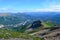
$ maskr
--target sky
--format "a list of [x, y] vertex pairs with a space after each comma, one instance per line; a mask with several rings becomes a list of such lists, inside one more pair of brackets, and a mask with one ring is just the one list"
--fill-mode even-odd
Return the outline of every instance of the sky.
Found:
[[47, 11], [50, 12], [48, 11], [52, 12], [50, 11], [58, 12], [56, 11], [60, 12], [60, 0], [0, 0], [0, 12], [45, 12]]

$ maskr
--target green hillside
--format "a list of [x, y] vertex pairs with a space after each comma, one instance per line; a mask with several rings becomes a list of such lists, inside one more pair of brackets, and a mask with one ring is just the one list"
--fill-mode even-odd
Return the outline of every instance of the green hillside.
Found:
[[55, 26], [55, 24], [52, 24], [54, 23], [47, 21], [49, 22], [42, 22], [44, 28], [50, 28]]
[[30, 38], [34, 40], [43, 40], [41, 38], [32, 36], [28, 34], [19, 32], [12, 31], [3, 29], [0, 29], [0, 38], [6, 38], [4, 39], [13, 38], [21, 38], [26, 39], [30, 39]]
[[48, 29], [55, 27], [55, 23], [54, 25], [53, 23], [48, 21], [49, 22], [46, 22], [42, 21], [41, 25], [42, 23], [42, 26], [32, 30], [33, 31], [28, 32], [28, 34], [30, 34], [36, 32], [37, 32], [46, 28], [50, 28]]

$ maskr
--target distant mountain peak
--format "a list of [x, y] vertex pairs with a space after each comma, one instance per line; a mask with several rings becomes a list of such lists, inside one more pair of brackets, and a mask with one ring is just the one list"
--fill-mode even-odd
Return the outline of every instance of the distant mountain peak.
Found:
[[0, 16], [9, 16], [11, 14], [7, 13], [0, 13]]

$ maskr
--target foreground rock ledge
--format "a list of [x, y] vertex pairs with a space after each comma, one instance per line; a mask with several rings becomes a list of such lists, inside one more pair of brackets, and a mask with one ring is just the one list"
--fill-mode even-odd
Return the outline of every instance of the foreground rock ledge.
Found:
[[19, 38], [15, 38], [5, 39], [4, 38], [0, 39], [1, 40], [34, 40], [32, 39], [27, 39]]

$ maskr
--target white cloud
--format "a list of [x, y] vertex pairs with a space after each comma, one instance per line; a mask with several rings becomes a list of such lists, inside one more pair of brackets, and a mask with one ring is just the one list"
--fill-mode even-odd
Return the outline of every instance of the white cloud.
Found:
[[36, 9], [36, 11], [42, 11], [47, 12], [45, 11], [50, 12], [60, 12], [60, 5], [52, 5], [47, 8], [41, 9]]
[[51, 5], [47, 8], [43, 8], [39, 9], [27, 9], [24, 11], [31, 12], [60, 12], [60, 5]]
[[4, 8], [0, 8], [0, 12], [18, 12], [18, 10], [13, 8], [3, 7]]
[[47, 8], [43, 8], [39, 9], [19, 9], [8, 7], [6, 7], [0, 8], [0, 12], [60, 12], [60, 5], [51, 5]]

